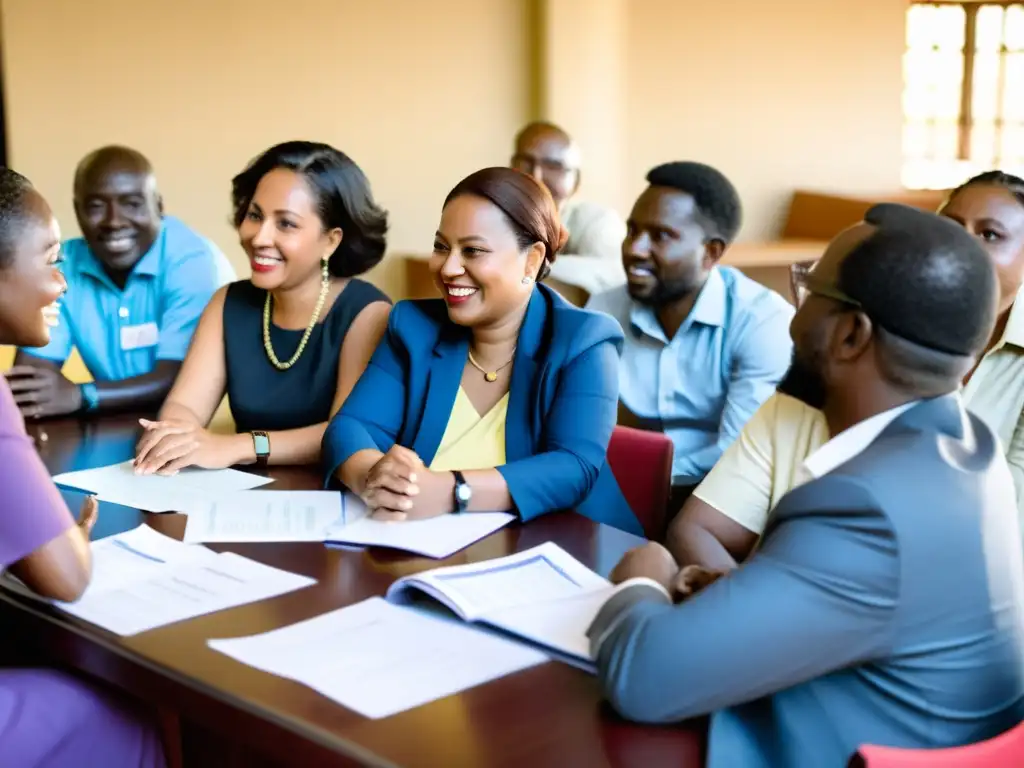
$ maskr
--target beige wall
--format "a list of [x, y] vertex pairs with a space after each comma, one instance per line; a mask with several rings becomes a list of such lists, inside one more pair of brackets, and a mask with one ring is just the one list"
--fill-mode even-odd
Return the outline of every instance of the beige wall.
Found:
[[792, 190], [798, 187], [869, 193], [897, 189], [900, 181], [902, 59], [906, 0], [716, 0], [700, 3], [671, 0], [629, 0], [625, 187], [633, 198], [643, 186], [643, 176], [650, 167], [667, 159], [694, 159], [711, 163], [731, 177], [740, 189], [747, 214], [742, 239], [763, 239], [776, 231]]
[[[429, 250], [443, 196], [464, 175], [482, 166], [507, 163], [511, 136], [528, 115], [529, 89], [527, 14], [522, 0], [288, 0], [173, 0], [6, 0], [3, 4], [3, 31], [11, 164], [30, 177], [51, 201], [67, 234], [77, 234], [70, 197], [73, 167], [88, 150], [115, 141], [139, 148], [153, 159], [168, 209], [214, 239], [246, 276], [249, 270], [228, 222], [229, 179], [252, 157], [274, 142], [297, 138], [326, 141], [349, 153], [366, 171], [381, 202], [392, 212], [391, 249]], [[403, 284], [396, 263], [374, 275], [384, 289], [399, 293]]]
[[[906, 0], [718, 0], [696, 4], [670, 0], [291, 0], [283, 7], [278, 0], [149, 0], [4, 0], [2, 17], [12, 163], [49, 195], [67, 232], [76, 233], [70, 198], [71, 169], [85, 152], [103, 143], [123, 141], [151, 155], [170, 209], [216, 240], [244, 274], [248, 274], [228, 220], [228, 182], [247, 160], [273, 142], [300, 137], [328, 141], [349, 152], [370, 176], [379, 199], [392, 211], [392, 251], [427, 251], [443, 195], [460, 177], [479, 167], [508, 161], [511, 135], [532, 113], [562, 122], [578, 136], [584, 150], [584, 194], [627, 211], [651, 166], [669, 159], [695, 158], [717, 165], [737, 182], [747, 210], [744, 239], [764, 239], [775, 232], [791, 191], [797, 187], [867, 192], [895, 189], [900, 179], [901, 63]], [[405, 284], [394, 259], [374, 279], [397, 297]]]

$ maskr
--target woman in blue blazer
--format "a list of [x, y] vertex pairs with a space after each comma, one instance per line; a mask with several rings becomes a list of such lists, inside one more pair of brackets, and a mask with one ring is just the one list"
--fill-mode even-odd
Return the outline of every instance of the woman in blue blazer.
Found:
[[543, 279], [567, 236], [548, 191], [531, 177], [509, 168], [488, 168], [470, 175], [455, 187], [445, 201], [430, 266], [443, 299], [402, 301], [393, 308], [386, 332], [369, 365], [325, 433], [323, 447], [328, 482], [336, 478], [362, 498], [378, 519], [416, 519], [454, 512], [514, 510], [524, 522], [551, 511], [575, 509], [594, 520], [640, 534], [642, 530], [606, 465], [606, 451], [616, 420], [621, 329], [612, 318], [576, 308], [537, 281]]

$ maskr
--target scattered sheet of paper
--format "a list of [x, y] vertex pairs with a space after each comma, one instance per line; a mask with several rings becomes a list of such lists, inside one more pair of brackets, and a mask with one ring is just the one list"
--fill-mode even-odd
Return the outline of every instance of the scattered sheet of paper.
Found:
[[330, 529], [344, 523], [342, 495], [335, 491], [241, 491], [210, 501], [199, 507], [185, 510], [188, 515], [184, 536], [185, 542], [321, 542], [325, 540]]
[[261, 635], [207, 641], [210, 647], [243, 663], [263, 671], [303, 683], [323, 695], [368, 718], [383, 718], [548, 661], [545, 655], [526, 646], [444, 619], [390, 604], [378, 597]]
[[63, 611], [120, 635], [130, 635], [175, 622], [275, 596], [311, 585], [315, 580], [270, 567], [232, 553], [216, 553], [202, 546], [183, 544], [144, 526], [93, 543], [94, 578], [82, 598], [74, 603], [56, 603]]
[[[383, 522], [364, 517], [344, 526], [332, 528], [326, 539], [333, 544], [387, 547], [438, 559], [447, 557], [484, 538], [512, 522], [515, 518], [512, 514], [496, 512], [453, 515], [443, 515], [425, 520], [398, 522]], [[350, 510], [354, 507], [352, 497], [346, 496], [346, 503]]]
[[211, 470], [187, 468], [173, 476], [136, 475], [131, 460], [120, 464], [59, 474], [52, 478], [56, 484], [92, 493], [104, 501], [152, 512], [173, 512], [197, 508], [214, 498], [238, 491], [247, 490], [271, 483], [272, 479], [231, 469]]

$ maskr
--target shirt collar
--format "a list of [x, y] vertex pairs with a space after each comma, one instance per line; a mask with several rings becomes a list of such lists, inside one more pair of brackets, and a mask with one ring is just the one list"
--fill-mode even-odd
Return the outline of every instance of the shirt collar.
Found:
[[[157, 237], [151, 246], [135, 265], [130, 274], [137, 275], [155, 276], [159, 274], [165, 234], [165, 227], [162, 221]], [[87, 242], [82, 238], [83, 250], [86, 256], [81, 265], [82, 272], [104, 282], [111, 282], [102, 264], [92, 252]]]
[[[689, 315], [680, 328], [677, 334], [685, 332], [694, 322], [709, 326], [721, 327], [725, 324], [726, 306], [726, 287], [725, 282], [719, 271], [718, 267], [714, 267], [709, 274], [699, 294]], [[652, 307], [633, 301], [630, 311], [630, 322], [635, 335], [644, 334], [669, 343]]]
[[1024, 347], [1024, 286], [1019, 291], [1011, 308], [1005, 329], [1001, 338], [996, 346], [996, 348], [1009, 344], [1019, 347]]
[[801, 473], [807, 479], [820, 478], [863, 452], [893, 421], [921, 401], [913, 401], [875, 415], [852, 426], [832, 438], [806, 458], [801, 466]]

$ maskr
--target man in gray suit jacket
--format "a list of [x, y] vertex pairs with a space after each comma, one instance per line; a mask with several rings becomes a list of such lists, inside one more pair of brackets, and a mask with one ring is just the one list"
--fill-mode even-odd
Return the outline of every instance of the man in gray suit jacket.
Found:
[[[921, 748], [961, 745], [992, 737], [1024, 720], [1024, 571], [1012, 479], [996, 439], [982, 422], [964, 410], [956, 390], [989, 339], [996, 311], [996, 279], [990, 261], [972, 237], [954, 223], [900, 206], [881, 205], [869, 211], [865, 222], [839, 235], [804, 283], [805, 297], [790, 327], [795, 346], [794, 365], [780, 389], [824, 410], [833, 438], [804, 462], [809, 480], [778, 502], [757, 552], [739, 568], [694, 592], [694, 580], [683, 586], [683, 603], [673, 607], [657, 589], [639, 584], [621, 593], [600, 611], [589, 631], [600, 678], [612, 705], [627, 718], [647, 722], [674, 722], [712, 712], [707, 765], [713, 768], [841, 768], [862, 743]], [[616, 570], [616, 577], [650, 576], [671, 590], [677, 577], [675, 562], [658, 544], [629, 553]]]

